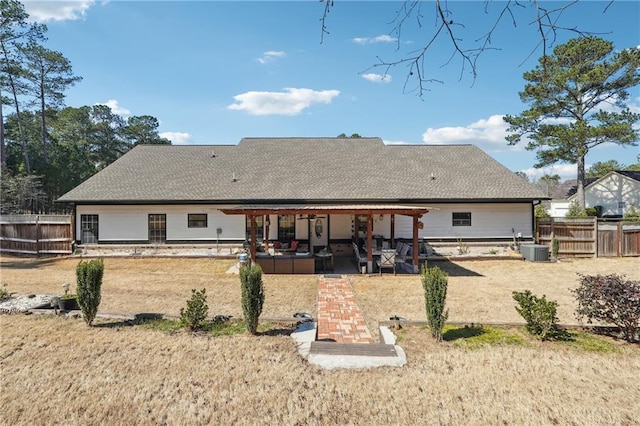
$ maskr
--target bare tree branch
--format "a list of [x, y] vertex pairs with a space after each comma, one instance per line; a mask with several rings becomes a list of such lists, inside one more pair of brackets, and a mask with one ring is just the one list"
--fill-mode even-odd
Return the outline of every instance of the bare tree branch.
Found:
[[[454, 59], [459, 58], [461, 65], [459, 81], [468, 71], [471, 75], [474, 84], [478, 74], [478, 60], [487, 50], [500, 50], [500, 48], [492, 46], [493, 35], [502, 23], [509, 18], [512, 27], [517, 28], [517, 19], [514, 12], [515, 7], [526, 9], [526, 6], [522, 0], [507, 0], [497, 13], [494, 21], [485, 34], [473, 41], [474, 46], [467, 46], [463, 39], [457, 35], [458, 30], [465, 27], [464, 23], [455, 21], [447, 0], [437, 0], [433, 3], [416, 0], [405, 0], [397, 11], [394, 19], [389, 23], [393, 25], [390, 33], [396, 35], [396, 51], [400, 51], [403, 27], [415, 24], [419, 29], [423, 29], [422, 5], [427, 4], [434, 4], [434, 32], [428, 37], [422, 48], [409, 52], [399, 60], [386, 60], [376, 55], [377, 63], [369, 67], [363, 72], [380, 67], [384, 68], [384, 76], [393, 68], [404, 64], [408, 69], [402, 92], [416, 92], [421, 99], [428, 90], [428, 84], [443, 81], [429, 77], [425, 62], [430, 49], [437, 40], [447, 40], [453, 49], [451, 55], [440, 67], [448, 66]], [[566, 11], [577, 4], [579, 0], [571, 0], [552, 9], [544, 8], [539, 0], [528, 0], [535, 11], [535, 18], [528, 24], [537, 26], [539, 40], [520, 65], [527, 61], [541, 48], [543, 57], [547, 55], [548, 49], [556, 43], [560, 31], [571, 32], [583, 37], [599, 33], [559, 25], [560, 20]], [[325, 3], [321, 21], [322, 25], [321, 44], [325, 34], [329, 34], [327, 25], [328, 13], [334, 5], [334, 0], [318, 0]], [[489, 14], [489, 0], [484, 1], [484, 13]], [[417, 83], [416, 87], [408, 90], [409, 82], [414, 79]], [[611, 0], [602, 12], [605, 13], [614, 0]]]

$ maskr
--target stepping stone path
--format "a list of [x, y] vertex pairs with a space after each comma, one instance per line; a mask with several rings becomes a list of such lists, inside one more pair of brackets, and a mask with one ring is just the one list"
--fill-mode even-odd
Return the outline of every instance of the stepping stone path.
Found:
[[344, 275], [320, 275], [318, 283], [317, 341], [334, 341], [338, 343], [374, 343], [374, 340], [365, 322], [357, 302], [351, 285]]

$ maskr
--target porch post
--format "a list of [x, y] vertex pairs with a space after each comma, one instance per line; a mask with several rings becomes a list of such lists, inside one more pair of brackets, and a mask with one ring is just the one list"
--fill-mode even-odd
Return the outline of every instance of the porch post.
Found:
[[418, 233], [418, 228], [419, 216], [414, 214], [413, 219], [413, 251], [412, 256], [413, 272], [418, 274], [419, 270], [419, 262], [418, 260], [419, 256]]
[[355, 214], [354, 215], [354, 233], [353, 237], [357, 247], [360, 248], [359, 235], [359, 218], [357, 213]]
[[372, 214], [368, 214], [367, 217], [367, 269], [368, 273], [373, 273], [373, 263], [372, 242], [373, 218]]
[[391, 248], [395, 248], [395, 214], [391, 214], [390, 217], [390, 246]]
[[265, 225], [265, 228], [264, 233], [265, 231], [264, 240], [264, 250], [268, 252], [269, 246], [269, 235], [270, 217], [269, 215], [265, 215], [264, 217], [263, 215], [263, 221]]
[[252, 263], [256, 263], [256, 230], [255, 215], [249, 215], [250, 225], [250, 255]]

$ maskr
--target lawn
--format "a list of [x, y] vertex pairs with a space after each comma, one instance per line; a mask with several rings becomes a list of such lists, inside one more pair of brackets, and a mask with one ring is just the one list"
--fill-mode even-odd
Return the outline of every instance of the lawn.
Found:
[[[255, 337], [244, 334], [215, 337], [208, 335], [157, 331], [107, 320], [90, 329], [79, 319], [33, 315], [0, 315], [1, 347], [0, 403], [2, 424], [359, 424], [640, 424], [636, 409], [640, 392], [640, 347], [612, 340], [587, 350], [590, 346], [516, 339], [486, 333], [483, 339], [509, 342], [462, 345], [455, 330], [449, 332], [453, 340], [437, 345], [422, 328], [408, 327], [399, 331], [399, 343], [407, 352], [408, 364], [401, 368], [325, 371], [304, 362], [284, 329]], [[451, 273], [448, 302], [451, 320], [474, 322], [519, 322], [510, 291], [528, 289], [560, 302], [560, 320], [574, 323], [572, 297], [568, 289], [576, 285], [576, 271], [589, 274], [617, 272], [640, 279], [637, 259], [589, 259], [551, 264], [505, 261], [472, 261], [441, 265]], [[240, 314], [238, 276], [224, 274], [231, 262], [212, 259], [106, 259], [101, 312], [151, 312], [177, 314], [194, 288], [207, 288], [211, 314]], [[352, 276], [357, 296], [371, 327], [395, 314], [416, 320], [425, 319], [421, 286], [418, 276]], [[2, 280], [11, 292], [60, 293], [62, 282], [74, 282], [76, 259], [32, 261], [2, 257], [0, 261]], [[266, 276], [265, 317], [286, 316], [298, 311], [315, 312], [315, 278], [311, 276]]]

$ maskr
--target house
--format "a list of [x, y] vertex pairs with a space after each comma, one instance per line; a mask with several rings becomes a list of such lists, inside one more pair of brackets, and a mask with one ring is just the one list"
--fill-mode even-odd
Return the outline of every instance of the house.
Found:
[[[585, 208], [596, 208], [600, 217], [622, 217], [630, 207], [640, 208], [640, 171], [612, 171], [601, 177], [597, 178], [587, 178], [584, 183], [585, 203]], [[569, 180], [560, 185], [552, 197], [550, 205], [550, 216], [555, 217], [564, 217], [568, 211], [571, 203], [576, 200], [577, 180]]]
[[363, 236], [370, 243], [373, 237], [392, 242], [396, 239], [446, 241], [510, 240], [515, 232], [532, 239], [534, 201], [545, 198], [541, 191], [523, 180], [474, 145], [385, 145], [380, 138], [243, 138], [238, 145], [176, 146], [156, 145], [138, 146], [58, 200], [75, 205], [76, 239], [78, 244], [229, 243], [252, 242], [252, 257], [255, 253], [255, 241], [287, 244], [294, 240], [312, 252], [319, 247], [330, 247], [337, 251], [351, 251], [351, 242]]

